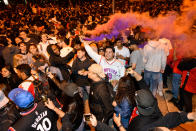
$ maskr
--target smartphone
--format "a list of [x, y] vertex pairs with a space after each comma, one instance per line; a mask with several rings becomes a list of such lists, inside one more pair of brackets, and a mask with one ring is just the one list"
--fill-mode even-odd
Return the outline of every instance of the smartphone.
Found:
[[86, 121], [90, 121], [91, 114], [84, 114], [85, 120]]

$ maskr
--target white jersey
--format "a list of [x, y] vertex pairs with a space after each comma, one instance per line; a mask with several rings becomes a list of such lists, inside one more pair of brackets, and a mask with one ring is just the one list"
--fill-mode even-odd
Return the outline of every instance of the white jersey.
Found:
[[[130, 57], [130, 52], [128, 48], [124, 46], [123, 47], [120, 51], [117, 47], [118, 46], [113, 47], [115, 48], [115, 57], [118, 55], [122, 55], [124, 57]], [[121, 61], [122, 61], [124, 65], [126, 64], [126, 60], [121, 59], [117, 59]]]
[[87, 44], [83, 44], [85, 45], [85, 48], [88, 54], [96, 63], [101, 65], [104, 70], [104, 73], [108, 75], [106, 76], [108, 76], [110, 81], [113, 80], [118, 80], [122, 77], [124, 76], [125, 72], [125, 68], [123, 63], [118, 60], [114, 58], [113, 60], [109, 61], [106, 60], [105, 57], [102, 56], [97, 54], [97, 53], [93, 51], [91, 47]]

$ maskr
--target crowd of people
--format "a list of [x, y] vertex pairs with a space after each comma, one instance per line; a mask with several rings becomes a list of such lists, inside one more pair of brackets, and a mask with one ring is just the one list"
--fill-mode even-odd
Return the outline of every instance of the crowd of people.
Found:
[[[112, 13], [112, 1], [82, 1], [78, 4], [67, 6], [53, 5], [49, 3], [44, 5], [33, 4], [12, 8], [9, 7], [0, 12], [0, 66], [1, 70], [0, 83], [0, 130], [23, 131], [29, 130], [54, 131], [60, 130], [65, 131], [101, 130], [106, 131], [120, 130], [137, 131], [166, 130], [162, 128], [173, 128], [188, 121], [196, 120], [196, 112], [192, 112], [192, 98], [196, 91], [196, 57], [184, 58], [176, 55], [176, 48], [175, 43], [165, 38], [161, 38], [157, 35], [155, 30], [151, 29], [147, 32], [139, 25], [129, 28], [126, 41], [121, 33], [117, 38], [113, 37], [111, 40], [105, 39], [98, 42], [91, 41], [87, 41], [83, 38], [90, 36], [85, 31], [94, 29], [96, 25], [106, 23]], [[172, 10], [180, 13], [180, 6], [183, 1], [175, 0], [171, 2], [163, 1], [156, 1], [153, 5], [151, 1], [115, 1], [116, 12], [120, 12], [124, 13], [130, 10], [140, 12], [149, 12], [150, 16], [155, 17], [159, 14], [164, 14]], [[181, 112], [171, 112], [163, 116], [158, 106], [157, 95], [163, 96], [163, 88], [167, 88], [168, 83], [167, 80], [172, 73], [172, 90], [167, 92], [172, 94], [173, 98], [170, 100]]]

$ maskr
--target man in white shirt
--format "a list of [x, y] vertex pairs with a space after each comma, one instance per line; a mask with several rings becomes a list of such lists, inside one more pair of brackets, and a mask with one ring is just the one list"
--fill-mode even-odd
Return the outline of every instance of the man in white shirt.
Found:
[[49, 59], [49, 55], [47, 51], [47, 48], [50, 43], [48, 40], [48, 35], [47, 34], [43, 34], [41, 35], [41, 39], [42, 41], [38, 44], [37, 48], [38, 46], [38, 49], [39, 53], [45, 56], [47, 60]]
[[128, 48], [124, 46], [123, 45], [121, 40], [117, 40], [116, 46], [114, 47], [115, 49], [115, 56], [118, 60], [122, 61], [124, 65], [127, 65], [128, 63], [128, 61], [130, 57], [130, 52]]
[[[69, 39], [65, 38], [59, 38], [61, 39], [57, 39], [57, 43], [60, 48], [61, 48], [60, 52], [60, 56], [62, 57], [66, 57], [69, 53], [73, 51], [73, 48], [69, 46]], [[72, 58], [68, 63], [69, 66], [73, 66], [72, 65], [74, 58]]]
[[107, 74], [107, 75], [109, 79], [113, 85], [115, 87], [117, 84], [119, 79], [124, 76], [125, 72], [125, 68], [123, 63], [118, 60], [114, 58], [115, 49], [112, 47], [106, 47], [105, 52], [105, 57], [97, 54], [98, 53], [94, 52], [87, 42], [84, 42], [84, 46], [88, 54], [96, 63], [101, 65], [103, 68], [104, 69], [104, 73]]

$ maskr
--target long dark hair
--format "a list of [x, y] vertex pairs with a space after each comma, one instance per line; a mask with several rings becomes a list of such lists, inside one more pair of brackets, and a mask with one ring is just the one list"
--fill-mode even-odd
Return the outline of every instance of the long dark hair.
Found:
[[12, 76], [12, 74], [16, 75], [11, 65], [4, 65], [6, 66], [2, 67], [2, 70], [4, 68], [8, 70]]
[[134, 101], [135, 91], [135, 87], [134, 82], [132, 78], [128, 76], [126, 76], [122, 77], [119, 81], [119, 83], [116, 96], [115, 99], [115, 100], [119, 105], [124, 98], [128, 98], [128, 102], [129, 101], [131, 105], [135, 105], [135, 99]]

